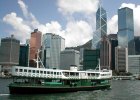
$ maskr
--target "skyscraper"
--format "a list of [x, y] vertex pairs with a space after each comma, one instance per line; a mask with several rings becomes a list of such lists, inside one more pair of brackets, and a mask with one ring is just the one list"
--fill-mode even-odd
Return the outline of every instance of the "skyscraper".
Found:
[[51, 33], [47, 33], [43, 35], [42, 47], [43, 51], [42, 61], [43, 61], [45, 67], [48, 68], [52, 69], [53, 68], [60, 69], [60, 52], [64, 50], [65, 50], [65, 39], [58, 35], [56, 35]]
[[7, 65], [6, 66], [18, 65], [19, 63], [19, 56], [20, 42], [19, 40], [15, 39], [13, 35], [10, 36], [12, 37], [2, 38], [1, 40], [0, 55], [0, 65], [5, 65], [3, 66]]
[[110, 66], [111, 70], [115, 70], [115, 47], [119, 46], [118, 45], [118, 43], [117, 34], [110, 34], [109, 33], [108, 38], [111, 44], [111, 65]]
[[10, 74], [11, 70], [11, 66], [18, 65], [19, 63], [19, 55], [20, 41], [16, 39], [15, 39], [13, 35], [10, 36], [12, 37], [3, 38], [1, 39], [0, 54], [0, 65], [2, 65], [2, 68], [4, 71], [8, 71]]
[[42, 34], [39, 30], [38, 32], [38, 29], [35, 29], [34, 32], [31, 33], [30, 46], [30, 66], [35, 67], [36, 67], [36, 65], [34, 61], [35, 58], [36, 60], [36, 56], [37, 52], [41, 47], [41, 40]]
[[135, 50], [134, 39], [134, 27], [133, 14], [133, 10], [127, 7], [123, 8], [122, 8], [118, 10], [118, 45], [125, 48], [128, 48], [128, 55], [132, 55], [135, 54]]
[[103, 36], [101, 40], [100, 53], [100, 61], [101, 69], [110, 69], [111, 59], [111, 44], [108, 38], [109, 37]]
[[24, 66], [25, 67], [26, 66], [27, 68], [29, 61], [29, 45], [27, 44], [23, 44], [25, 45], [20, 45], [20, 49], [19, 60], [19, 66]]
[[102, 5], [100, 5], [96, 13], [96, 30], [93, 35], [92, 45], [92, 49], [99, 49], [100, 47], [100, 42], [102, 37], [106, 36], [107, 32], [107, 16], [106, 11], [100, 6]]

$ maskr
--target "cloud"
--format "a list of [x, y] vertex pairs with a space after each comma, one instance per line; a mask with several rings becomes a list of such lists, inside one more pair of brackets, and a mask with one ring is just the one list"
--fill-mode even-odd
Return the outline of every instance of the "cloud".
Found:
[[[24, 16], [23, 18], [16, 16], [18, 15], [14, 12], [12, 12], [8, 14], [3, 17], [3, 21], [13, 27], [12, 33], [19, 39], [24, 42], [24, 41], [30, 37], [30, 33], [36, 28], [38, 28], [43, 34], [46, 33], [51, 33], [59, 35], [65, 38], [66, 45], [67, 47], [72, 46], [76, 46], [81, 45], [88, 41], [88, 40], [92, 39], [93, 32], [93, 28], [91, 27], [95, 26], [95, 20], [93, 20], [95, 16], [94, 16], [97, 9], [98, 3], [99, 0], [75, 0], [77, 1], [69, 0], [68, 1], [62, 0], [58, 0], [58, 8], [63, 15], [64, 13], [70, 15], [68, 14], [82, 13], [87, 15], [85, 19], [87, 20], [85, 20], [81, 18], [80, 20], [76, 20], [73, 15], [71, 15], [72, 19], [68, 20], [67, 21], [65, 30], [64, 28], [63, 30], [61, 24], [57, 21], [51, 21], [45, 24], [41, 24], [32, 13], [28, 10], [28, 6], [22, 1], [24, 0], [18, 0], [18, 4]], [[67, 17], [69, 16], [64, 16], [65, 19], [69, 18]]]
[[[138, 5], [130, 3], [122, 3], [119, 9], [126, 7], [128, 7], [132, 9], [133, 9], [134, 23], [134, 35], [136, 36], [140, 36], [140, 32], [139, 34], [140, 30], [140, 18], [139, 20], [140, 16], [140, 12], [139, 14], [140, 9], [140, 5]], [[108, 31], [109, 35], [111, 33], [117, 33], [118, 29], [118, 20], [117, 15], [114, 15], [108, 22]]]
[[23, 19], [17, 16], [15, 12], [11, 12], [11, 13], [6, 15], [5, 17], [4, 15], [3, 21], [12, 26], [14, 30], [14, 32], [13, 30], [11, 34], [14, 34], [17, 38], [21, 40], [21, 42], [25, 42], [25, 39], [28, 39], [30, 35], [29, 33], [31, 32], [31, 28], [25, 23], [24, 23]]
[[118, 15], [114, 15], [107, 23], [108, 27], [107, 25], [108, 29], [107, 30], [108, 34], [117, 34], [118, 30]]
[[28, 18], [28, 14], [29, 14], [28, 10], [28, 6], [26, 5], [25, 4], [22, 0], [18, 0], [18, 3], [21, 9], [22, 9], [23, 15], [27, 18]]
[[95, 13], [98, 7], [99, 0], [58, 0], [59, 11], [63, 13], [64, 15], [68, 14], [72, 15], [71, 14], [77, 13], [81, 13], [88, 14]]
[[41, 24], [39, 22], [34, 15], [30, 12], [29, 13], [28, 7], [22, 0], [18, 0], [18, 3], [23, 13], [23, 14], [27, 21], [26, 22], [31, 26], [29, 27], [36, 28]]
[[85, 21], [80, 20], [82, 21], [73, 22], [69, 22], [66, 27], [66, 30], [64, 31], [66, 31], [64, 36], [67, 40], [66, 45], [70, 46], [74, 46], [81, 45], [88, 41], [88, 40], [92, 38], [92, 33], [93, 31], [91, 26]]

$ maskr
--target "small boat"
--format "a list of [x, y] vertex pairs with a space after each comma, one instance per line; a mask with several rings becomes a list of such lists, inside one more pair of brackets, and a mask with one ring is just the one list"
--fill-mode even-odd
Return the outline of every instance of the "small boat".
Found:
[[[10, 94], [39, 94], [58, 93], [74, 92], [81, 91], [90, 91], [104, 89], [110, 89], [111, 84], [110, 82], [112, 75], [112, 71], [110, 70], [101, 70], [100, 67], [96, 70], [79, 71], [78, 72], [77, 67], [70, 67], [70, 70], [49, 69], [44, 68], [40, 68], [37, 66], [37, 68], [28, 67], [14, 66], [12, 68], [12, 72], [13, 82], [9, 84], [9, 88]], [[36, 64], [38, 65], [40, 64]]]

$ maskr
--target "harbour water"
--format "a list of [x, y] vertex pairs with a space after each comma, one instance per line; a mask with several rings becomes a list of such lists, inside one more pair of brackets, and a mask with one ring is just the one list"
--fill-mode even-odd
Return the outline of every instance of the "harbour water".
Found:
[[140, 100], [140, 81], [138, 80], [114, 80], [113, 79], [111, 87], [112, 86], [110, 90], [105, 90], [89, 91], [84, 91], [69, 93], [50, 94], [34, 95], [11, 95], [9, 94], [8, 85], [12, 80], [10, 79], [0, 79], [0, 100]]

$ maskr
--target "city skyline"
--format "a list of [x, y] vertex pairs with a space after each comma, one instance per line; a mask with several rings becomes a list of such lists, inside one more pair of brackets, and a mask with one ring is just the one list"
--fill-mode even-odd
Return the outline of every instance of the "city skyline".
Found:
[[[75, 46], [83, 44], [89, 40], [92, 39], [93, 33], [95, 31], [96, 21], [95, 22], [96, 17], [95, 14], [97, 10], [98, 6], [99, 0], [85, 0], [87, 1], [81, 0], [74, 1], [70, 0], [69, 1], [61, 0], [57, 0], [31, 1], [33, 2], [26, 0], [13, 0], [12, 2], [7, 0], [2, 0], [0, 4], [1, 9], [0, 20], [0, 29], [1, 31], [0, 38], [3, 38], [11, 35], [12, 34], [21, 41], [21, 43], [25, 42], [30, 36], [30, 33], [36, 28], [38, 28], [43, 34], [52, 32], [61, 36], [66, 39], [66, 46]], [[118, 1], [112, 0], [108, 0], [104, 1], [102, 0], [101, 3], [102, 7], [107, 11], [108, 27], [108, 34], [111, 33], [117, 33], [118, 30], [117, 25], [117, 10], [120, 8], [125, 7], [129, 7], [133, 9], [134, 9], [134, 17], [135, 35], [138, 35], [139, 27], [140, 27], [139, 23], [140, 23], [139, 19], [140, 15], [138, 12], [139, 10], [140, 2], [137, 0], [116, 0]], [[113, 3], [113, 7], [108, 6]]]

